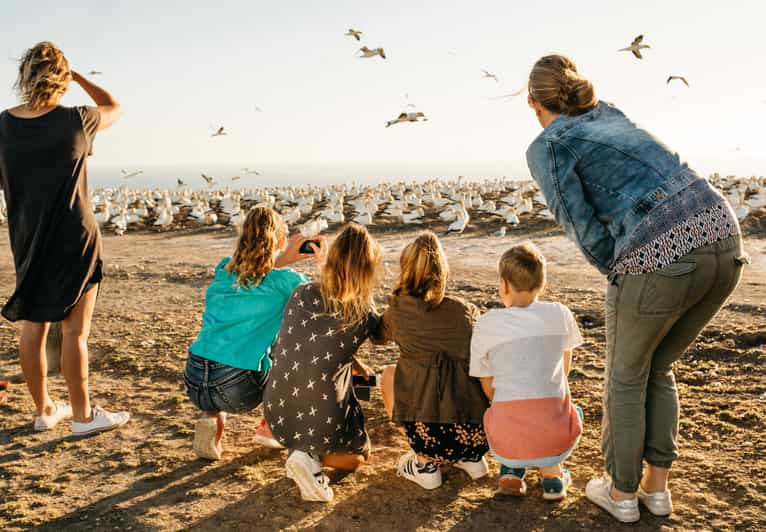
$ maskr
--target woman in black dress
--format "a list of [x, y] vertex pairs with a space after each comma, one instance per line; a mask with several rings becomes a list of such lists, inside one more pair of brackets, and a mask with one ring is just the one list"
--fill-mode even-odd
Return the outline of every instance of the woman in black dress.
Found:
[[[127, 422], [129, 413], [111, 413], [90, 404], [88, 389], [88, 362], [87, 341], [99, 283], [102, 277], [101, 243], [99, 230], [92, 211], [87, 186], [86, 158], [92, 153], [92, 145], [96, 132], [111, 126], [120, 115], [120, 105], [110, 94], [71, 70], [63, 52], [52, 43], [42, 42], [27, 51], [21, 59], [16, 87], [22, 104], [0, 113], [0, 180], [6, 200], [10, 240], [16, 271], [16, 288], [2, 309], [2, 316], [11, 321], [22, 321], [19, 354], [24, 377], [37, 409], [34, 425], [36, 430], [49, 430], [64, 418], [73, 417], [72, 429], [73, 435], [84, 435], [114, 428]], [[62, 372], [67, 383], [71, 404], [53, 402], [47, 391], [45, 345], [49, 323], [62, 321]], [[59, 100], [67, 91], [70, 81], [77, 82], [97, 106], [66, 107], [59, 105]]]

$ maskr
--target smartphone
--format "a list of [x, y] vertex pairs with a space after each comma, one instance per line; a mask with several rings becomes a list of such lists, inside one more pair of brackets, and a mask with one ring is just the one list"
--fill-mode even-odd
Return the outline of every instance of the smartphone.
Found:
[[354, 387], [378, 387], [378, 375], [365, 376], [361, 375], [353, 375], [352, 379], [352, 383]]
[[314, 254], [314, 251], [310, 245], [310, 243], [314, 243], [317, 247], [321, 247], [321, 242], [317, 240], [306, 240], [300, 245], [299, 252], [303, 254]]

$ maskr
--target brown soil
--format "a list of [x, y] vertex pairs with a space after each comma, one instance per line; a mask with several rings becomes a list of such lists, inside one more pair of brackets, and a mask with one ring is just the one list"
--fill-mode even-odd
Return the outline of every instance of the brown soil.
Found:
[[[104, 238], [108, 273], [99, 299], [90, 343], [93, 398], [98, 405], [129, 410], [134, 417], [123, 429], [79, 440], [69, 438], [67, 422], [48, 434], [32, 432], [32, 403], [19, 374], [16, 327], [0, 322], [0, 380], [12, 380], [7, 402], [0, 406], [0, 516], [4, 529], [173, 530], [266, 530], [315, 528], [321, 530], [496, 530], [513, 528], [539, 530], [617, 530], [622, 527], [584, 498], [583, 488], [588, 479], [601, 473], [599, 438], [604, 341], [604, 281], [550, 223], [529, 223], [502, 239], [487, 237], [489, 222], [466, 234], [444, 238], [452, 269], [451, 291], [485, 308], [497, 306], [494, 264], [502, 249], [522, 238], [534, 238], [549, 258], [549, 289], [546, 297], [569, 304], [581, 324], [587, 343], [576, 351], [571, 381], [573, 397], [585, 410], [585, 436], [569, 462], [575, 485], [561, 504], [544, 503], [533, 474], [531, 495], [521, 501], [494, 496], [496, 462], [489, 477], [472, 483], [463, 472], [446, 468], [444, 486], [429, 493], [395, 475], [396, 458], [407, 449], [404, 438], [384, 416], [379, 392], [364, 406], [374, 447], [373, 460], [353, 475], [334, 475], [335, 502], [325, 505], [302, 502], [294, 485], [284, 477], [285, 452], [256, 447], [251, 441], [261, 409], [249, 415], [230, 416], [223, 460], [213, 463], [196, 459], [190, 447], [196, 411], [184, 395], [181, 375], [187, 348], [198, 330], [205, 289], [217, 260], [231, 250], [235, 238], [230, 230], [210, 229]], [[671, 481], [676, 511], [670, 519], [657, 519], [643, 510], [640, 524], [623, 527], [632, 530], [766, 529], [766, 483], [762, 469], [766, 446], [766, 373], [766, 265], [763, 258], [764, 240], [758, 238], [748, 241], [756, 263], [747, 270], [737, 292], [676, 368], [682, 398], [681, 455]], [[374, 229], [387, 253], [383, 293], [390, 290], [398, 253], [414, 232], [397, 227]], [[8, 294], [15, 281], [7, 240], [0, 248], [0, 281]], [[363, 347], [362, 357], [377, 368], [396, 360], [396, 349]], [[50, 382], [54, 398], [65, 398], [65, 388], [60, 375]]]

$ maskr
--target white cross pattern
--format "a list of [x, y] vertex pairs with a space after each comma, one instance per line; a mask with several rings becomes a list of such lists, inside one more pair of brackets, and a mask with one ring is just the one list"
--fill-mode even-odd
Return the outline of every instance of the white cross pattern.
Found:
[[286, 348], [282, 348], [281, 353], [282, 356], [285, 357], [287, 356], [287, 352]]
[[363, 436], [364, 434], [364, 430], [360, 429], [358, 431], [359, 436]]
[[272, 380], [272, 389], [275, 389], [276, 388], [277, 382], [275, 379], [273, 382]]
[[281, 416], [280, 416], [277, 421], [278, 426], [279, 425], [283, 425], [284, 421], [284, 418]]
[[300, 364], [298, 361], [294, 361], [294, 362], [291, 369], [296, 372]]
[[[340, 431], [341, 429], [341, 424], [336, 424], [336, 431]], [[342, 440], [341, 441], [342, 443]]]
[[359, 340], [357, 336], [353, 336], [353, 343], [356, 344], [360, 341]]
[[315, 342], [316, 340], [317, 334], [313, 333], [312, 333], [309, 339], [310, 342]]
[[301, 324], [304, 328], [308, 322], [308, 320], [302, 320], [301, 323]]
[[334, 330], [332, 328], [328, 328], [328, 330], [326, 334], [326, 336], [331, 336], [334, 332]]
[[299, 300], [298, 303], [298, 304], [300, 307], [304, 307], [304, 303], [303, 300]]
[[288, 371], [283, 374], [285, 380], [288, 380], [290, 372]]
[[328, 361], [332, 358], [332, 354], [330, 352], [326, 352], [326, 354], [323, 358]]
[[311, 361], [311, 362], [313, 365], [317, 365], [317, 363], [320, 357], [314, 356]]
[[327, 394], [322, 394], [323, 401], [324, 400], [328, 400], [328, 398]]
[[317, 411], [317, 409], [312, 405], [310, 410], [309, 413], [311, 416], [315, 416]]
[[293, 329], [293, 326], [289, 326], [287, 332], [287, 334], [291, 334]]
[[308, 383], [306, 387], [308, 389], [309, 389], [313, 390], [315, 382], [314, 380], [309, 379]]
[[295, 387], [294, 387], [292, 395], [293, 397], [297, 397], [299, 392], [299, 388]]
[[340, 342], [340, 347], [342, 350], [345, 346], [345, 343], [344, 342]]
[[288, 309], [288, 316], [292, 316], [293, 314], [293, 309]]
[[320, 300], [316, 298], [313, 301], [313, 305], [316, 306], [319, 304]]
[[272, 408], [272, 404], [271, 402], [267, 402], [266, 405], [267, 409], [271, 409]]
[[321, 378], [322, 381], [325, 382], [327, 382], [326, 381], [328, 374], [324, 372], [323, 371]]
[[301, 344], [296, 342], [294, 350], [297, 352], [299, 352], [301, 348]]
[[311, 451], [315, 450], [315, 446], [314, 445], [310, 445], [310, 450], [313, 450]]
[[323, 437], [323, 440], [325, 444], [329, 444], [330, 442], [329, 438], [325, 437]]
[[312, 313], [311, 318], [312, 322], [313, 321], [317, 320], [320, 315], [321, 314], [316, 313]]
[[280, 399], [279, 404], [280, 407], [284, 407], [285, 401], [284, 399]]
[[296, 417], [298, 420], [302, 420], [304, 413], [300, 411], [299, 411], [296, 416]]
[[308, 430], [308, 434], [309, 436], [313, 436], [313, 434], [315, 430], [314, 428], [309, 428]]
[[301, 436], [301, 434], [297, 432], [294, 435], [294, 440], [300, 440]]
[[332, 424], [332, 417], [327, 417], [326, 423], [328, 424]]

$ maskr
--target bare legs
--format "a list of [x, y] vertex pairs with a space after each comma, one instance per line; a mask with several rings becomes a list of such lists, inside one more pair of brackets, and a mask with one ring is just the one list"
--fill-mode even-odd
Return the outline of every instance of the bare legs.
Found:
[[392, 418], [394, 407], [394, 380], [396, 365], [384, 366], [381, 381], [381, 390], [384, 404], [384, 408], [389, 418]]
[[47, 386], [47, 361], [45, 353], [45, 341], [49, 327], [49, 323], [42, 323], [23, 321], [22, 326], [19, 351], [20, 362], [27, 386], [35, 404], [38, 416], [54, 414], [56, 408], [48, 393]]
[[[74, 420], [81, 422], [89, 421], [92, 417], [88, 391], [88, 356], [87, 343], [98, 287], [93, 287], [83, 295], [79, 302], [62, 323], [62, 370], [68, 389]], [[52, 415], [56, 408], [48, 393], [47, 386], [47, 363], [45, 349], [45, 343], [50, 323], [42, 323], [23, 321], [20, 342], [20, 362], [27, 386], [35, 403], [38, 415]]]

